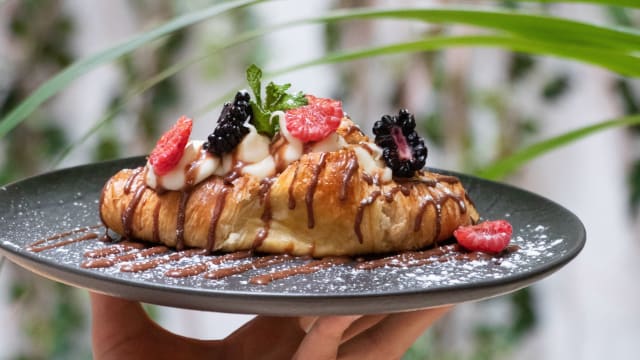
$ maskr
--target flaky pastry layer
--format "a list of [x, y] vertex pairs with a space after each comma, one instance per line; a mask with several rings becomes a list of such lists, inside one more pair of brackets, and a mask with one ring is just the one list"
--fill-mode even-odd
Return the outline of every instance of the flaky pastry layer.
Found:
[[214, 175], [188, 191], [170, 191], [159, 193], [144, 185], [144, 168], [121, 170], [105, 184], [100, 203], [100, 214], [105, 225], [125, 237], [135, 238], [179, 248], [190, 247], [227, 252], [252, 249], [260, 252], [305, 255], [316, 257], [386, 253], [424, 248], [451, 237], [457, 227], [477, 222], [480, 217], [460, 182], [454, 177], [419, 171], [414, 179], [379, 184], [360, 168], [353, 150], [346, 148], [335, 152], [305, 154], [275, 177], [262, 180], [246, 175], [230, 180]]

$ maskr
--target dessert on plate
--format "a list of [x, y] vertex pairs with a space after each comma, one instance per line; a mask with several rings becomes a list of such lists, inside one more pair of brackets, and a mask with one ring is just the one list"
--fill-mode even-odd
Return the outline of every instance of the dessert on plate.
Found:
[[345, 114], [339, 101], [288, 92], [290, 85], [267, 84], [263, 95], [260, 82], [261, 70], [251, 65], [246, 75], [254, 97], [246, 91], [239, 91], [232, 102], [225, 104], [214, 130], [206, 140], [190, 140], [192, 121], [184, 116], [160, 139], [143, 167], [118, 171], [104, 186], [99, 205], [100, 215], [104, 225], [124, 237], [164, 244], [180, 250], [186, 248], [202, 248], [212, 252], [230, 252], [244, 250], [318, 257], [385, 253], [421, 249], [451, 238], [457, 229], [478, 223], [479, 215], [458, 178], [424, 170], [428, 150], [415, 130], [416, 123], [412, 114], [403, 108], [395, 115], [386, 115], [374, 124], [373, 141]]

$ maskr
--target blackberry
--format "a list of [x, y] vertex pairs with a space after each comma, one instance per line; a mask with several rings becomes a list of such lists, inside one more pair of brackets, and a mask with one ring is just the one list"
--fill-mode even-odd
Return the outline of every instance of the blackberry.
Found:
[[378, 121], [374, 124], [373, 131], [375, 138], [375, 143], [383, 149], [383, 157], [386, 163], [392, 170], [394, 176], [399, 177], [412, 177], [416, 171], [422, 169], [425, 164], [428, 152], [423, 140], [415, 130], [416, 125], [414, 117], [407, 109], [400, 109], [397, 116], [385, 115]]
[[235, 96], [233, 103], [228, 102], [224, 104], [223, 108], [217, 122], [217, 125], [213, 132], [208, 137], [208, 141], [203, 144], [203, 148], [213, 154], [220, 156], [225, 153], [231, 152], [249, 132], [249, 128], [244, 125], [248, 118], [252, 116], [252, 110], [250, 104], [250, 94], [245, 90], [241, 90]]

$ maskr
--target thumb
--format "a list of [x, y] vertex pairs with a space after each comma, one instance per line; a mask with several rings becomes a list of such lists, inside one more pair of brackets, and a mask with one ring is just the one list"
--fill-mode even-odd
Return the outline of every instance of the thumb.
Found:
[[92, 306], [92, 339], [94, 354], [98, 354], [117, 353], [117, 348], [124, 348], [130, 342], [141, 338], [143, 334], [148, 333], [157, 326], [150, 320], [140, 303], [95, 293], [90, 293], [90, 297]]

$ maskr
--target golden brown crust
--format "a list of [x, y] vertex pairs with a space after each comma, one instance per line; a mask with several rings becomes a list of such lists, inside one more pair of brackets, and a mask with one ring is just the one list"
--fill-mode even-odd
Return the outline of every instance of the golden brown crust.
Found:
[[[247, 174], [226, 185], [221, 177], [213, 176], [194, 187], [190, 192], [169, 191], [161, 194], [145, 187], [141, 170], [125, 169], [113, 176], [104, 187], [100, 210], [105, 225], [123, 235], [179, 247], [180, 232], [183, 228], [184, 246], [226, 251], [254, 249], [271, 253], [286, 253], [319, 257], [331, 255], [354, 255], [393, 252], [422, 248], [450, 237], [458, 226], [476, 222], [479, 216], [473, 204], [469, 201], [461, 184], [455, 178], [424, 172], [416, 179], [379, 185], [359, 168], [353, 150], [344, 149], [334, 152], [305, 154], [276, 177], [260, 181]], [[187, 200], [183, 212], [180, 205], [182, 198]], [[183, 213], [184, 226], [179, 225]]]

